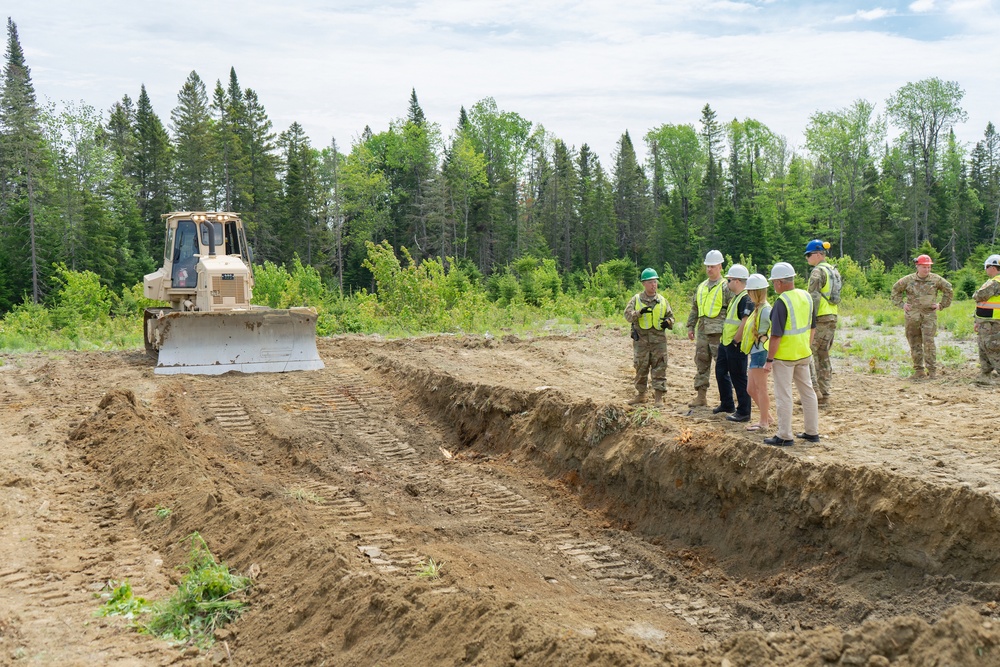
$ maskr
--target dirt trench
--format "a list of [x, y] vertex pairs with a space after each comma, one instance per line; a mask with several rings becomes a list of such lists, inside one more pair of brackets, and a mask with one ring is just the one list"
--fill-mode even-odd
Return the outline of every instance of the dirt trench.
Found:
[[[321, 342], [325, 371], [284, 375], [156, 378], [139, 355], [71, 355], [62, 359], [23, 357], [3, 373], [3, 421], [13, 436], [0, 493], [0, 556], [13, 565], [0, 573], [0, 664], [125, 664], [476, 664], [487, 665], [602, 664], [741, 665], [770, 664], [997, 664], [996, 495], [980, 476], [988, 453], [978, 440], [961, 455], [935, 445], [899, 461], [897, 442], [855, 457], [839, 431], [837, 409], [823, 417], [835, 432], [820, 446], [785, 452], [763, 446], [733, 426], [679, 406], [658, 413], [625, 410], [627, 358], [617, 350], [617, 332], [589, 331], [580, 336], [519, 339], [433, 337], [404, 341], [350, 338]], [[112, 621], [92, 623], [93, 593], [109, 577], [129, 577], [136, 591], [152, 598], [169, 590], [187, 553], [186, 537], [195, 530], [235, 570], [257, 573], [248, 613], [219, 634], [214, 649], [182, 652]], [[953, 379], [927, 387], [950, 413], [963, 402], [976, 411], [978, 398]], [[899, 380], [886, 379], [879, 393], [864, 385], [844, 405], [898, 389]], [[674, 351], [671, 397], [689, 370]], [[430, 558], [440, 565], [440, 577], [424, 577]]]

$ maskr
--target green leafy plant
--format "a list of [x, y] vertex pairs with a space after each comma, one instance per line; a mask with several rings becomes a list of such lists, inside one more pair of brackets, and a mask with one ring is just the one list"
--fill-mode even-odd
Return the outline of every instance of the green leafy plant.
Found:
[[100, 617], [121, 616], [131, 621], [141, 614], [149, 611], [149, 603], [145, 598], [134, 596], [131, 586], [127, 580], [120, 582], [113, 580], [109, 580], [99, 595], [105, 601], [95, 614]]
[[167, 600], [155, 602], [151, 607], [148, 621], [140, 625], [141, 630], [171, 642], [207, 646], [213, 642], [215, 630], [238, 617], [246, 606], [243, 596], [252, 584], [249, 578], [233, 574], [225, 564], [217, 562], [202, 537], [196, 532], [189, 536], [192, 545], [187, 568], [187, 573], [179, 583], [177, 591]]
[[429, 557], [427, 560], [422, 562], [416, 575], [421, 578], [436, 579], [441, 576], [441, 570], [443, 563], [437, 563], [434, 559]]
[[158, 505], [157, 505], [155, 509], [155, 514], [157, 518], [162, 519], [167, 519], [172, 513], [172, 509]]

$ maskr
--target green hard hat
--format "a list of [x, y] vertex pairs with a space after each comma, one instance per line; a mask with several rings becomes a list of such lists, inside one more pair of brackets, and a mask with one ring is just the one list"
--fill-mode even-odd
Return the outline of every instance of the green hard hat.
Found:
[[651, 268], [647, 268], [642, 271], [641, 275], [640, 280], [643, 281], [654, 279], [658, 279], [658, 276], [655, 270]]

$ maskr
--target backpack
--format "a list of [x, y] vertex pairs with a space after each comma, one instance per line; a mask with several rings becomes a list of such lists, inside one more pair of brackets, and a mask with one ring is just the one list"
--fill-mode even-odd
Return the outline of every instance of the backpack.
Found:
[[827, 299], [832, 305], [838, 305], [841, 301], [841, 293], [843, 284], [843, 280], [836, 267], [827, 264], [824, 268], [830, 288], [830, 293]]

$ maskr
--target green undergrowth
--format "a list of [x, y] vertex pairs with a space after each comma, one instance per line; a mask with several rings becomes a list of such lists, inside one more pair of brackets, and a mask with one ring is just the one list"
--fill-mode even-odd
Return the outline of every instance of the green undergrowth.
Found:
[[[288, 267], [267, 262], [255, 268], [254, 303], [275, 308], [306, 306], [316, 308], [318, 336], [356, 333], [398, 337], [442, 333], [478, 335], [537, 335], [567, 333], [598, 325], [627, 329], [622, 314], [628, 299], [641, 289], [638, 266], [629, 259], [615, 259], [566, 274], [558, 270], [555, 260], [525, 255], [485, 276], [467, 261], [450, 258], [413, 259], [404, 247], [396, 251], [386, 242], [369, 245], [364, 267], [372, 276], [372, 288], [342, 294], [335, 286], [324, 283], [317, 270], [296, 260]], [[41, 304], [25, 301], [0, 318], [0, 351], [141, 349], [142, 345], [142, 310], [157, 303], [144, 298], [141, 284], [113, 292], [91, 272], [74, 272], [61, 265], [56, 272], [56, 285]], [[844, 276], [844, 300], [841, 306], [841, 326], [869, 330], [902, 327], [903, 312], [889, 301], [888, 290], [910, 267], [901, 265], [889, 271], [874, 258], [866, 269], [847, 257], [835, 261]], [[668, 337], [683, 338], [692, 294], [705, 275], [700, 265], [679, 277], [666, 265], [658, 268], [661, 289], [672, 308], [677, 324]], [[977, 277], [973, 268], [965, 267], [958, 301], [939, 315], [939, 327], [961, 341], [973, 337], [972, 305], [966, 292]], [[725, 260], [727, 266], [736, 260], [766, 274], [766, 267], [755, 264], [753, 258], [742, 256]], [[799, 276], [799, 286], [804, 286], [805, 276]]]
[[176, 591], [168, 599], [151, 602], [134, 595], [129, 582], [110, 582], [102, 594], [105, 601], [96, 613], [100, 616], [123, 616], [139, 631], [153, 635], [174, 644], [193, 645], [205, 648], [213, 643], [215, 631], [239, 616], [246, 607], [245, 596], [252, 583], [249, 578], [232, 573], [224, 563], [218, 563], [202, 537], [196, 532], [189, 536], [191, 546], [186, 573], [182, 578]]

